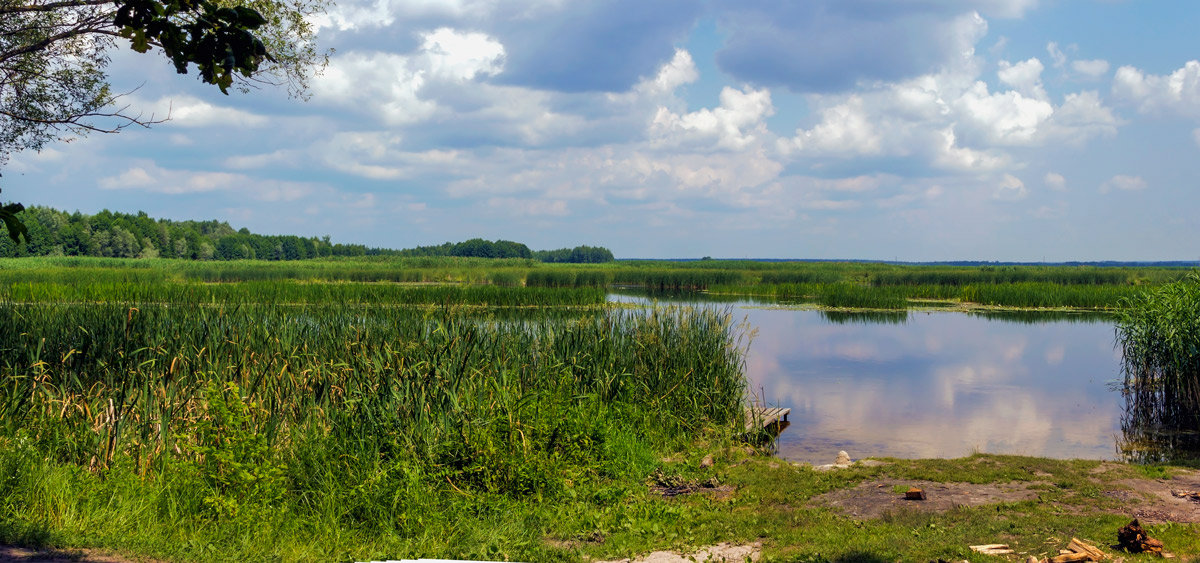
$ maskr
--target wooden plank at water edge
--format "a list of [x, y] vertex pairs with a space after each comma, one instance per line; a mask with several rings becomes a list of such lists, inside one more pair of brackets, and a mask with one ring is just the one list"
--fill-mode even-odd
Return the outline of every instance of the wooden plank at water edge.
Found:
[[775, 423], [782, 421], [786, 421], [791, 409], [778, 407], [750, 407], [746, 409], [746, 416], [745, 427], [747, 431], [757, 428], [765, 428]]

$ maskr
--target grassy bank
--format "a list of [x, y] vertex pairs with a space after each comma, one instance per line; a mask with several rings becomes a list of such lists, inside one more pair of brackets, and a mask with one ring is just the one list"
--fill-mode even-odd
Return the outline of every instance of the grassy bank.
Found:
[[[11, 477], [4, 482], [7, 515], [0, 526], [0, 540], [79, 547], [100, 546], [180, 561], [266, 560], [317, 561], [411, 557], [454, 557], [493, 560], [576, 561], [620, 558], [668, 548], [682, 553], [723, 542], [760, 545], [763, 561], [863, 562], [922, 561], [1005, 561], [970, 551], [969, 545], [1005, 543], [1024, 556], [1050, 557], [1076, 536], [1128, 561], [1159, 559], [1113, 552], [1117, 529], [1136, 517], [1183, 562], [1200, 557], [1200, 535], [1184, 514], [1160, 503], [1170, 490], [1196, 478], [1180, 468], [983, 455], [953, 460], [890, 460], [888, 465], [822, 472], [733, 449], [692, 449], [674, 453], [669, 462], [651, 458], [630, 463], [630, 474], [644, 472], [641, 478], [572, 481], [559, 495], [524, 498], [420, 482], [409, 475], [382, 476], [343, 486], [325, 481], [325, 487], [355, 488], [353, 504], [315, 514], [282, 508], [256, 513], [254, 520], [191, 519], [178, 514], [195, 494], [197, 484], [112, 470], [103, 477], [31, 454], [10, 444], [0, 452], [0, 464]], [[379, 488], [408, 482], [408, 497], [425, 497], [419, 512], [396, 512], [393, 493], [380, 497]], [[910, 485], [925, 488], [930, 498], [921, 505], [897, 500]], [[664, 483], [710, 483], [667, 498]], [[716, 452], [715, 466], [700, 468], [700, 457]], [[367, 502], [380, 505], [377, 513], [359, 512]], [[397, 531], [406, 520], [410, 532]], [[353, 513], [357, 525], [344, 523]]]
[[728, 317], [707, 310], [605, 311], [514, 319], [477, 309], [350, 308], [328, 302], [301, 308], [257, 303], [143, 305], [30, 303], [0, 305], [0, 541], [26, 543], [98, 544], [175, 558], [217, 560], [329, 560], [397, 558], [431, 553], [464, 558], [560, 559], [532, 536], [531, 522], [553, 520], [543, 509], [518, 510], [513, 507], [583, 501], [598, 511], [644, 478], [659, 455], [701, 437], [731, 436], [739, 423], [745, 385], [736, 335]]

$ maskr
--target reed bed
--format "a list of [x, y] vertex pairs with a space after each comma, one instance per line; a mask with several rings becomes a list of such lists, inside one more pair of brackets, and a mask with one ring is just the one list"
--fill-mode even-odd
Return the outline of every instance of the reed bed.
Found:
[[1117, 345], [1122, 354], [1123, 393], [1126, 400], [1126, 412], [1122, 418], [1123, 440], [1117, 447], [1129, 459], [1144, 462], [1195, 460], [1200, 452], [1200, 351], [1200, 274], [1193, 273], [1185, 279], [1128, 299], [1123, 304], [1117, 322]]
[[469, 305], [498, 307], [595, 306], [605, 303], [605, 294], [602, 289], [585, 287], [557, 289], [514, 287], [518, 282], [513, 276], [507, 283], [488, 285], [407, 285], [385, 284], [318, 283], [289, 281], [259, 281], [239, 283], [207, 284], [177, 282], [157, 283], [129, 283], [120, 281], [15, 283], [0, 286], [0, 300], [24, 303], [88, 303], [115, 302], [140, 304], [244, 303], [309, 304], [339, 303], [345, 306], [362, 305], [412, 306], [419, 305]]
[[994, 284], [972, 285], [963, 287], [960, 299], [965, 302], [969, 302], [992, 306], [1046, 308], [1083, 308], [1097, 310], [1115, 310], [1124, 300], [1133, 298], [1145, 291], [1144, 287], [1132, 286], [1092, 285], [1064, 285], [1042, 282], [1019, 282], [1008, 284]]
[[[742, 345], [727, 312], [678, 308], [597, 311], [585, 314], [514, 319], [475, 310], [360, 309], [328, 304], [299, 308], [258, 304], [130, 306], [3, 303], [0, 312], [0, 466], [16, 475], [38, 475], [45, 463], [69, 467], [109, 476], [89, 486], [117, 483], [154, 489], [155, 500], [139, 508], [139, 527], [162, 525], [168, 536], [196, 528], [224, 530], [301, 521], [327, 530], [386, 538], [404, 554], [433, 533], [443, 554], [475, 558], [482, 555], [453, 541], [475, 498], [490, 498], [488, 506], [560, 498], [586, 483], [612, 479], [640, 481], [663, 452], [705, 436], [738, 431], [745, 388]], [[31, 506], [46, 502], [39, 477], [0, 479], [0, 504]], [[368, 558], [366, 554], [316, 550], [315, 559]]]
[[1140, 286], [1118, 285], [1064, 285], [1042, 282], [1029, 282], [969, 285], [896, 285], [870, 286], [845, 282], [830, 284], [811, 283], [799, 284], [764, 284], [744, 286], [713, 286], [708, 292], [729, 295], [758, 295], [791, 300], [810, 300], [825, 306], [841, 308], [895, 309], [913, 305], [912, 300], [930, 300], [977, 304], [991, 307], [1086, 309], [1100, 311], [1114, 311], [1123, 300], [1138, 295], [1147, 288]]
[[1063, 285], [1121, 285], [1131, 283], [1133, 278], [1129, 269], [1085, 267], [1044, 267], [1040, 266], [1010, 267], [948, 268], [949, 267], [906, 267], [900, 270], [878, 272], [872, 276], [872, 284], [878, 286], [901, 285], [945, 285], [960, 286], [986, 284], [1005, 284], [1042, 282]]

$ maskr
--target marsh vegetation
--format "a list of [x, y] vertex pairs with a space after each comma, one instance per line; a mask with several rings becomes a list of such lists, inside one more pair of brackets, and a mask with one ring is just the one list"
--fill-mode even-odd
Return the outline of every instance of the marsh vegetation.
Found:
[[[524, 258], [373, 257], [296, 262], [135, 260], [59, 257], [0, 261], [0, 542], [36, 545], [99, 545], [173, 560], [357, 560], [431, 556], [483, 559], [576, 560], [583, 554], [631, 554], [656, 544], [691, 545], [748, 535], [756, 523], [725, 513], [721, 500], [666, 503], [647, 489], [647, 476], [663, 470], [690, 479], [717, 477], [752, 488], [729, 506], [772, 495], [753, 472], [701, 469], [697, 461], [711, 451], [730, 463], [746, 457], [740, 414], [749, 396], [744, 356], [751, 330], [725, 307], [630, 307], [605, 303], [607, 289], [619, 285], [666, 291], [701, 290], [720, 301], [752, 294], [816, 302], [829, 323], [905, 322], [913, 305], [928, 299], [1106, 311], [1114, 299], [1179, 279], [1175, 269], [1038, 269], [1026, 274], [951, 267], [933, 277], [891, 265], [619, 262], [600, 265], [547, 264]], [[853, 485], [863, 474], [831, 480], [804, 472], [786, 479], [808, 495]], [[786, 517], [828, 519], [830, 514], [805, 510]]]

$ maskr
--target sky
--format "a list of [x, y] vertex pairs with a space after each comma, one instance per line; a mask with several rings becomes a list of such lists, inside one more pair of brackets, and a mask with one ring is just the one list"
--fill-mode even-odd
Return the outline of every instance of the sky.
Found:
[[315, 19], [321, 47], [335, 50], [303, 101], [276, 87], [225, 96], [192, 75], [177, 75], [165, 57], [113, 50], [110, 80], [130, 110], [171, 120], [153, 127], [83, 138], [15, 155], [3, 170], [3, 198], [89, 214], [106, 209], [172, 219], [217, 219], [264, 234], [329, 235], [335, 241], [398, 249], [475, 238], [516, 240], [536, 250], [601, 244], [620, 258], [771, 258], [1031, 261], [1200, 259], [1200, 60], [1200, 2], [1132, 0], [343, 0]]

